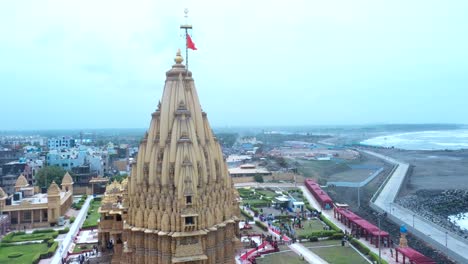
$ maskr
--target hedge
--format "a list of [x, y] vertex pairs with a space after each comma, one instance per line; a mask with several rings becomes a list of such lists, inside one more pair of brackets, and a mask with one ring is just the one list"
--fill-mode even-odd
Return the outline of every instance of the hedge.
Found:
[[241, 214], [245, 216], [245, 217], [248, 218], [246, 219], [251, 221], [255, 218], [249, 214], [249, 213], [242, 209], [239, 210], [241, 210]]
[[322, 213], [319, 217], [321, 221], [322, 221], [326, 224], [332, 229], [336, 232], [344, 232], [341, 229], [332, 222], [325, 217], [324, 217]]
[[259, 213], [260, 215], [260, 210], [257, 208], [252, 206], [251, 208], [250, 206], [250, 210], [254, 212], [254, 213], [256, 217]]
[[332, 230], [326, 230], [322, 231], [316, 231], [303, 234], [299, 236], [299, 239], [309, 239], [312, 237], [316, 237], [320, 238], [325, 237], [331, 237], [336, 234], [336, 232]]
[[56, 231], [52, 229], [43, 229], [41, 230], [35, 230], [32, 232], [33, 234], [40, 233], [51, 233]]
[[[366, 255], [373, 261], [378, 263], [379, 258], [377, 254], [373, 253], [369, 248], [356, 239], [354, 238], [353, 237], [350, 241], [352, 245], [358, 249], [362, 254]], [[382, 258], [381, 264], [388, 264], [388, 262], [383, 259]]]
[[259, 227], [264, 231], [268, 231], [268, 226], [262, 222], [257, 220], [256, 219], [255, 224]]
[[64, 234], [68, 233], [70, 229], [68, 228], [70, 227], [67, 227], [58, 231], [59, 234]]

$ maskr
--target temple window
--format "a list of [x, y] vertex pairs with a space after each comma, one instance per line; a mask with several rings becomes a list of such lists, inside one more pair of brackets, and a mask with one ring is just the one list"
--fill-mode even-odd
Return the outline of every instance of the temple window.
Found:
[[185, 224], [188, 225], [194, 225], [194, 221], [193, 217], [185, 217]]
[[186, 196], [186, 203], [187, 205], [191, 205], [192, 203], [192, 196]]

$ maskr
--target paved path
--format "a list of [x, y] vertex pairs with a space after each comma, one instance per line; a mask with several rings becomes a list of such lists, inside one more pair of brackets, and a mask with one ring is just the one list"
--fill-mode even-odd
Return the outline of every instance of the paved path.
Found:
[[297, 254], [304, 257], [305, 260], [310, 263], [317, 264], [328, 264], [328, 263], [310, 250], [305, 247], [302, 244], [298, 243], [294, 243], [290, 245], [289, 244], [289, 248]]
[[73, 237], [75, 237], [83, 223], [86, 218], [87, 212], [90, 205], [90, 203], [93, 198], [92, 196], [88, 196], [87, 200], [86, 200], [74, 222], [70, 228], [70, 230], [63, 239], [61, 244], [60, 244], [53, 257], [51, 262], [49, 263], [56, 264], [60, 264], [62, 259], [67, 253], [70, 246], [73, 241]]
[[425, 219], [418, 216], [412, 211], [395, 204], [394, 202], [403, 183], [410, 165], [374, 152], [362, 150], [366, 153], [382, 159], [398, 166], [374, 202], [375, 206], [386, 212], [391, 220], [399, 224], [405, 224], [408, 228], [410, 232], [426, 242], [433, 245], [442, 252], [449, 250], [448, 255], [462, 263], [468, 263], [468, 241], [463, 239], [449, 231]]

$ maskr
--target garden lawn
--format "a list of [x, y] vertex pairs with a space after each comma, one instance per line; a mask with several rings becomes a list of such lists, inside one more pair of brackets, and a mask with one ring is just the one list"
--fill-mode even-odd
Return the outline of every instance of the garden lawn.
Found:
[[101, 205], [101, 201], [99, 200], [93, 200], [90, 205], [89, 209], [88, 210], [88, 214], [86, 219], [83, 224], [82, 228], [97, 227], [97, 224], [100, 217], [98, 210]]
[[274, 253], [266, 255], [262, 258], [261, 257], [256, 259], [257, 263], [258, 264], [286, 264], [284, 263], [291, 264], [305, 264], [308, 262], [307, 261], [300, 259], [302, 258], [292, 251], [285, 251], [287, 252], [282, 252]]
[[350, 263], [357, 264], [368, 264], [368, 262], [351, 247], [345, 247], [341, 246], [341, 241], [337, 240], [331, 240], [329, 241], [313, 242], [307, 243], [303, 243], [307, 248], [320, 257], [331, 264], [346, 264]]
[[[0, 247], [0, 263], [5, 263], [26, 264], [31, 264], [37, 255], [47, 252], [48, 248], [46, 243], [42, 243], [38, 244], [20, 245], [16, 246]], [[8, 258], [8, 254], [9, 255], [16, 252], [24, 254], [20, 257], [16, 258]]]
[[295, 229], [296, 233], [296, 236], [310, 234], [311, 232], [324, 231], [323, 226], [324, 228], [324, 224], [321, 221], [316, 219], [311, 219], [313, 220], [307, 220], [302, 222], [304, 229], [298, 228]]
[[257, 193], [269, 198], [270, 199], [272, 199], [278, 195], [274, 192], [269, 190], [260, 189], [256, 189], [256, 193]]

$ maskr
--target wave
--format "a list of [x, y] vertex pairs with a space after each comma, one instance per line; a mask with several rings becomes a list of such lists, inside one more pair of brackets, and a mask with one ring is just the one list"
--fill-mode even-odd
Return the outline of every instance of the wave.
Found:
[[468, 149], [468, 130], [448, 130], [446, 131], [433, 131], [411, 132], [379, 136], [362, 141], [361, 144], [365, 145], [385, 147], [393, 147], [401, 149], [414, 150], [441, 150], [448, 149], [452, 150], [463, 149]]

